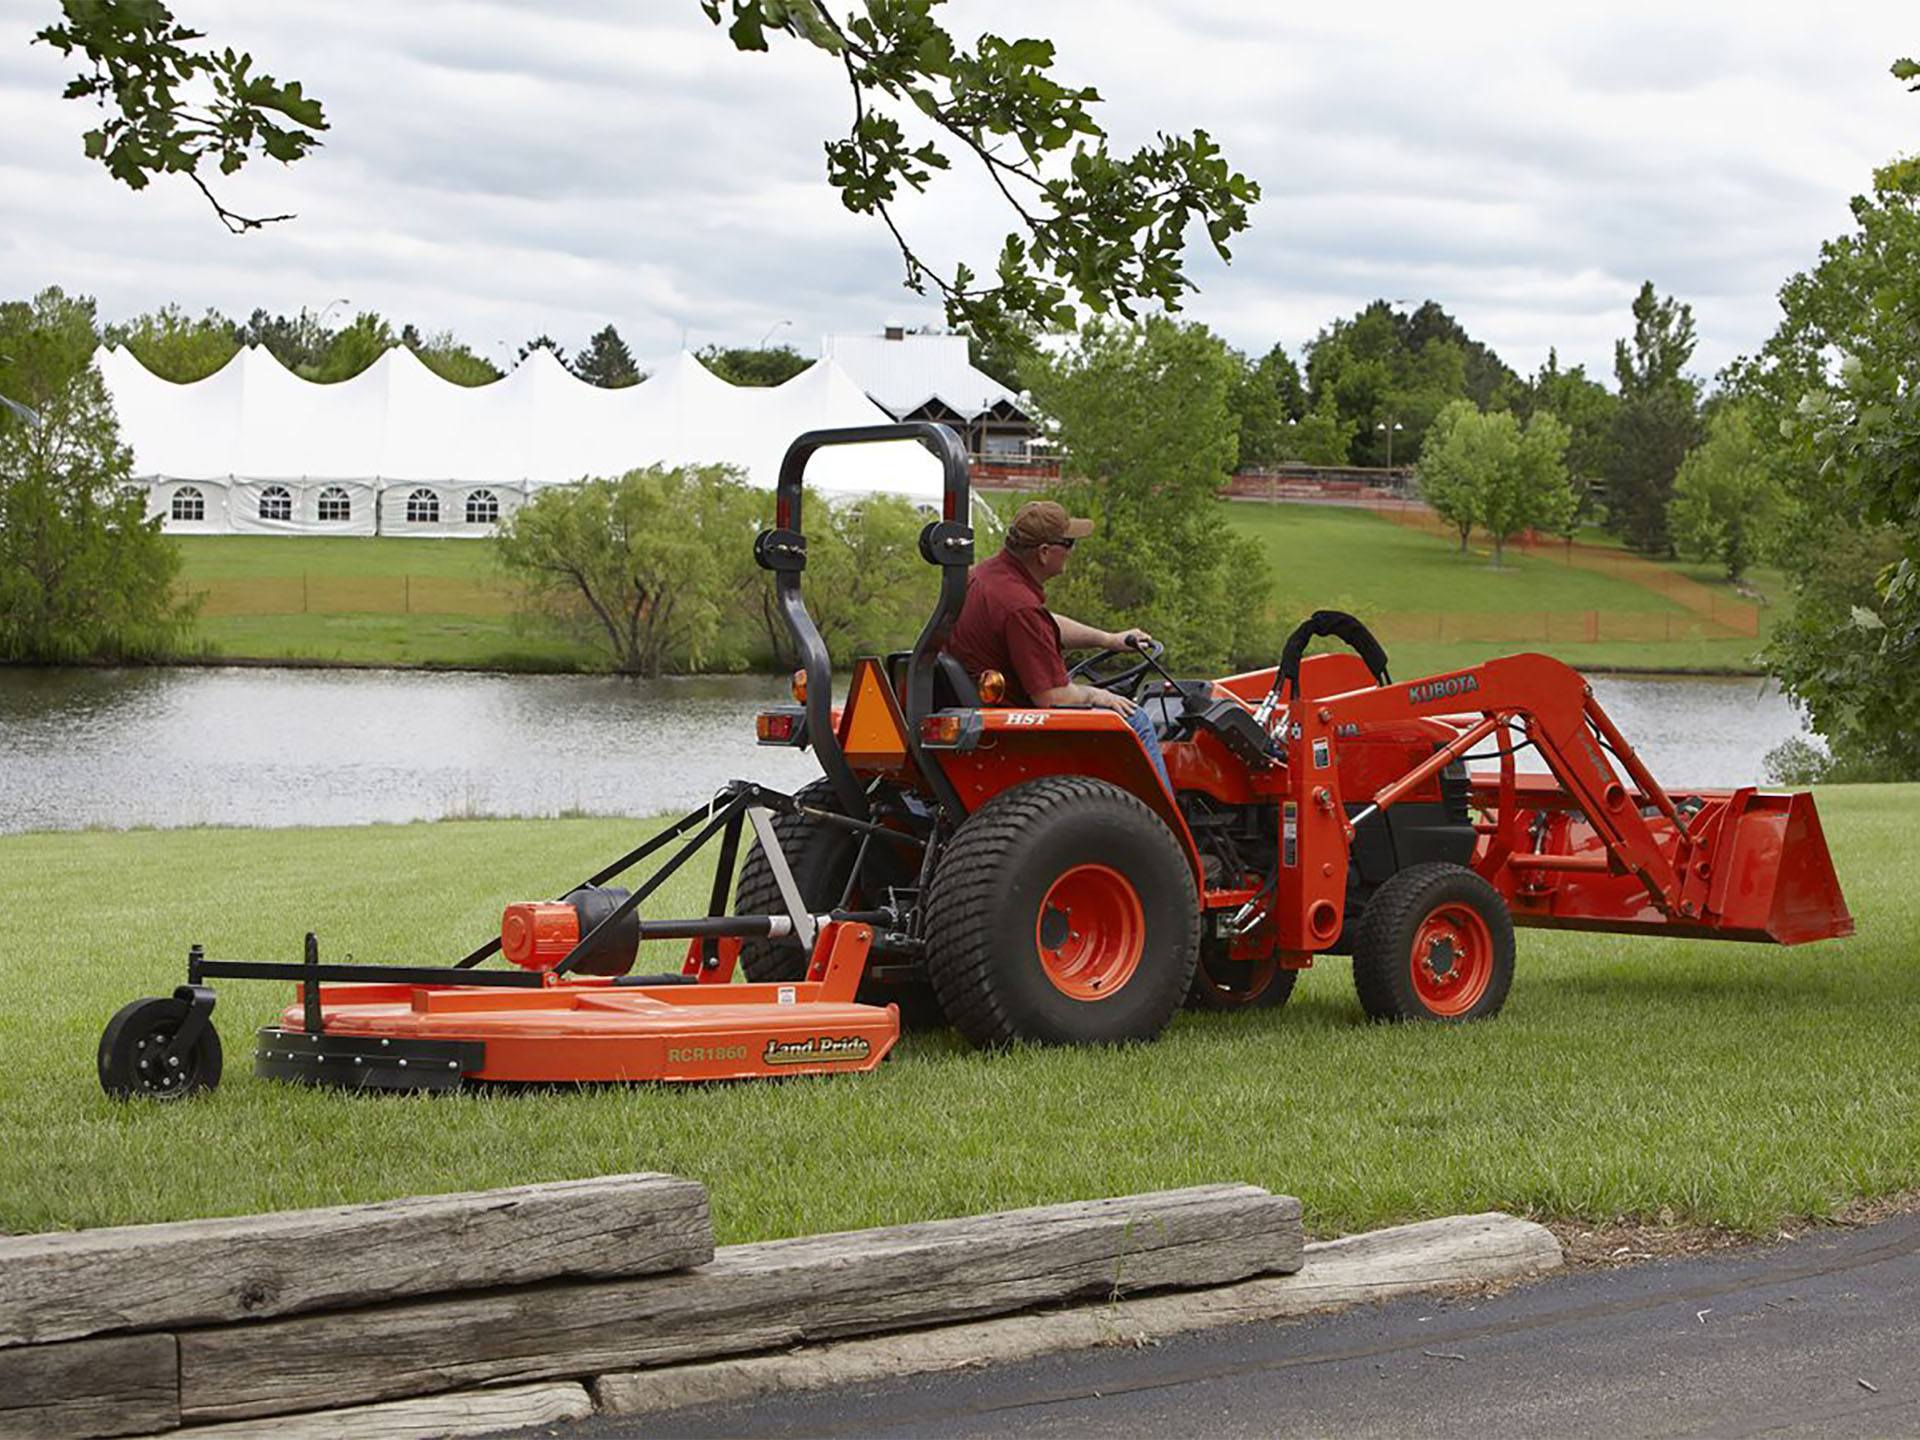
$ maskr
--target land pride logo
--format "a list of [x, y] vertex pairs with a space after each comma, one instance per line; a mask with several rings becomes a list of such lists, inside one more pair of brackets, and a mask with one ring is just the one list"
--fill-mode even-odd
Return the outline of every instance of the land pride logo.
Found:
[[1480, 688], [1477, 675], [1469, 672], [1414, 684], [1409, 687], [1408, 694], [1410, 703], [1419, 704], [1438, 699], [1448, 698], [1476, 691]]
[[858, 1035], [842, 1037], [815, 1036], [799, 1041], [785, 1041], [769, 1039], [762, 1057], [764, 1063], [771, 1065], [801, 1064], [819, 1061], [858, 1061], [867, 1059], [872, 1051], [869, 1039]]

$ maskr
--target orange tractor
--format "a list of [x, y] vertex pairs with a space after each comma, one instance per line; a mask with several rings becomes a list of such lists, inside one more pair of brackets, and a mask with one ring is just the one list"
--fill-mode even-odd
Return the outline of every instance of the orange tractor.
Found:
[[[1216, 679], [1175, 679], [1154, 650], [1086, 662], [1121, 667], [1099, 683], [1137, 698], [1155, 719], [1172, 788], [1162, 784], [1126, 720], [1108, 710], [999, 707], [991, 673], [977, 686], [939, 647], [959, 613], [974, 552], [967, 459], [942, 426], [909, 424], [802, 435], [780, 471], [775, 525], [755, 539], [801, 659], [793, 703], [757, 717], [760, 744], [810, 747], [824, 775], [792, 796], [742, 780], [552, 901], [508, 904], [499, 933], [449, 966], [323, 964], [311, 933], [300, 963], [215, 959], [192, 946], [185, 986], [122, 1008], [101, 1037], [98, 1073], [109, 1094], [169, 1098], [212, 1088], [221, 1071], [211, 980], [256, 977], [294, 982], [298, 1001], [256, 1038], [255, 1073], [283, 1080], [370, 1088], [447, 1089], [472, 1081], [702, 1080], [873, 1069], [897, 1041], [902, 1015], [942, 1016], [977, 1045], [1152, 1040], [1184, 1003], [1216, 1009], [1282, 1004], [1317, 954], [1350, 954], [1361, 1007], [1375, 1020], [1472, 1020], [1499, 1011], [1513, 977], [1516, 925], [1798, 944], [1852, 932], [1811, 795], [1666, 789], [1655, 780], [1576, 673], [1553, 658], [1522, 654], [1411, 682], [1392, 682], [1385, 651], [1353, 616], [1320, 611], [1292, 632], [1275, 667]], [[857, 662], [843, 704], [835, 707], [827, 652], [803, 599], [802, 479], [810, 457], [826, 446], [916, 440], [943, 463], [944, 508], [920, 535], [920, 554], [941, 573], [937, 604], [911, 651]], [[717, 844], [706, 915], [656, 919], [648, 900], [706, 845]], [[675, 971], [631, 974], [643, 942], [686, 942]], [[671, 846], [671, 854], [631, 890], [609, 884]], [[1305, 654], [1320, 636], [1342, 641], [1352, 653]], [[1530, 747], [1547, 769], [1523, 773], [1515, 757]]]

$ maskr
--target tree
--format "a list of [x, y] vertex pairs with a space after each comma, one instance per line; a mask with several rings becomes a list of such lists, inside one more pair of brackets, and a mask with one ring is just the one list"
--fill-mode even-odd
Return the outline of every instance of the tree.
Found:
[[1484, 439], [1476, 420], [1481, 413], [1468, 400], [1460, 400], [1442, 410], [1429, 434], [1417, 467], [1417, 481], [1421, 495], [1428, 505], [1459, 534], [1460, 552], [1464, 555], [1477, 518], [1478, 484], [1485, 463], [1477, 452]]
[[1525, 387], [1515, 408], [1525, 416], [1544, 410], [1556, 416], [1569, 431], [1567, 462], [1570, 476], [1579, 484], [1597, 487], [1609, 471], [1616, 397], [1598, 382], [1588, 377], [1582, 364], [1563, 371], [1558, 364], [1557, 351], [1550, 349], [1548, 360]]
[[303, 308], [298, 317], [269, 316], [264, 309], [256, 308], [239, 330], [239, 339], [243, 346], [259, 346], [266, 349], [284, 367], [295, 374], [306, 375], [316, 372], [323, 362], [335, 333], [323, 324], [320, 317]]
[[724, 623], [737, 613], [737, 571], [715, 558], [748, 556], [761, 512], [761, 499], [730, 466], [672, 467], [651, 466], [620, 476], [543, 489], [503, 524], [492, 544], [504, 568], [525, 583], [536, 606], [598, 642], [620, 673], [657, 676], [670, 669], [704, 667], [722, 642]]
[[457, 340], [450, 330], [423, 337], [411, 323], [403, 327], [400, 342], [412, 351], [428, 369], [443, 379], [467, 387], [486, 385], [503, 377], [500, 369], [489, 360]]
[[84, 137], [85, 152], [131, 189], [143, 189], [156, 174], [184, 174], [199, 189], [231, 232], [240, 233], [293, 216], [245, 217], [226, 209], [198, 173], [202, 161], [214, 161], [223, 177], [237, 172], [255, 152], [291, 164], [320, 144], [317, 132], [328, 128], [321, 104], [304, 94], [299, 81], [282, 84], [266, 73], [254, 73], [251, 55], [194, 46], [204, 35], [179, 24], [161, 0], [62, 0], [64, 23], [46, 26], [34, 36], [66, 55], [80, 54], [89, 67], [67, 84], [65, 98], [91, 100], [110, 117]]
[[1682, 556], [1721, 563], [1730, 581], [1739, 581], [1750, 564], [1767, 549], [1781, 499], [1780, 489], [1769, 470], [1761, 442], [1746, 409], [1735, 402], [1721, 406], [1710, 421], [1706, 440], [1686, 457], [1677, 474], [1669, 514], [1670, 529]]
[[1262, 626], [1269, 576], [1257, 543], [1231, 531], [1217, 498], [1237, 462], [1237, 437], [1228, 399], [1236, 367], [1224, 343], [1205, 329], [1156, 317], [1136, 326], [1096, 322], [1085, 328], [1073, 349], [1035, 366], [1031, 391], [1065, 457], [1067, 479], [1056, 494], [1074, 513], [1093, 517], [1096, 532], [1076, 549], [1074, 562], [1050, 594], [1058, 609], [1097, 626], [1143, 625], [1163, 641], [1184, 666], [1205, 671], [1265, 654], [1272, 639]]
[[295, 372], [304, 378], [320, 383], [335, 383], [355, 377], [376, 363], [384, 353], [398, 343], [390, 324], [375, 312], [362, 312], [348, 325], [331, 335], [317, 364], [306, 366]]
[[562, 367], [572, 371], [565, 352], [558, 342], [544, 332], [518, 347], [516, 358], [516, 364], [523, 361], [536, 350], [547, 350], [558, 360]]
[[145, 491], [131, 481], [131, 454], [119, 441], [110, 399], [92, 357], [98, 342], [93, 303], [49, 288], [31, 301], [0, 304], [0, 392], [37, 412], [38, 425], [0, 406], [0, 660], [36, 662], [160, 657], [171, 651], [191, 616], [172, 597], [180, 560], [176, 549], [145, 516]]
[[192, 383], [217, 372], [231, 360], [240, 347], [239, 327], [211, 308], [195, 320], [178, 306], [171, 304], [128, 321], [107, 326], [104, 332], [105, 344], [127, 348], [144, 367], [156, 375], [178, 384]]
[[601, 388], [614, 389], [626, 388], [637, 384], [647, 377], [639, 369], [630, 350], [613, 324], [609, 323], [593, 335], [587, 347], [577, 353], [571, 369], [577, 377]]
[[1481, 409], [1513, 408], [1525, 391], [1518, 378], [1490, 348], [1472, 338], [1444, 308], [1429, 299], [1409, 315], [1378, 299], [1350, 319], [1335, 321], [1308, 346], [1307, 381], [1315, 409], [1330, 396], [1339, 418], [1353, 433], [1352, 454], [1339, 461], [1381, 466], [1393, 459], [1405, 464], [1419, 459], [1428, 428], [1451, 401], [1468, 397]]
[[1569, 432], [1551, 413], [1537, 413], [1524, 426], [1507, 410], [1485, 414], [1463, 399], [1448, 406], [1436, 420], [1418, 467], [1421, 489], [1429, 504], [1460, 533], [1463, 554], [1473, 526], [1484, 527], [1493, 543], [1493, 566], [1501, 566], [1506, 539], [1530, 528], [1555, 529], [1564, 524], [1575, 502], [1564, 465]]
[[1358, 421], [1342, 421], [1332, 395], [1323, 397], [1317, 406], [1298, 420], [1285, 424], [1280, 444], [1281, 458], [1303, 462], [1310, 465], [1341, 466], [1347, 463], [1353, 439], [1358, 429]]
[[[1777, 623], [1766, 650], [1767, 664], [1807, 713], [1831, 753], [1824, 779], [1920, 780], [1920, 459], [1920, 398], [1912, 381], [1920, 365], [1920, 162], [1898, 159], [1874, 173], [1872, 192], [1852, 200], [1853, 230], [1822, 244], [1817, 264], [1781, 287], [1781, 323], [1758, 356], [1730, 367], [1729, 387], [1753, 412], [1753, 424], [1788, 498], [1776, 558], [1787, 571], [1796, 597], [1792, 612]], [[1892, 67], [1899, 80], [1920, 78], [1920, 68], [1905, 60]]]
[[1616, 342], [1615, 372], [1619, 393], [1612, 429], [1608, 478], [1609, 520], [1632, 548], [1646, 554], [1671, 554], [1667, 517], [1675, 476], [1684, 457], [1700, 439], [1697, 384], [1683, 373], [1696, 343], [1691, 306], [1657, 296], [1651, 281], [1644, 282], [1632, 306], [1635, 323], [1633, 338]]
[[[981, 332], [1071, 327], [1078, 308], [1131, 317], [1140, 303], [1176, 308], [1191, 285], [1182, 260], [1190, 226], [1200, 224], [1213, 250], [1225, 260], [1228, 240], [1246, 228], [1260, 187], [1232, 168], [1208, 134], [1163, 135], [1127, 157], [1114, 154], [1092, 112], [1098, 91], [1056, 80], [1051, 42], [984, 34], [968, 45], [935, 21], [936, 0], [897, 0], [862, 6], [842, 18], [823, 0], [700, 0], [702, 10], [741, 51], [764, 51], [775, 37], [802, 41], [839, 69], [849, 87], [854, 119], [845, 137], [827, 143], [827, 178], [850, 210], [880, 219], [901, 251], [908, 288], [941, 294], [951, 323]], [[187, 174], [230, 228], [244, 231], [269, 222], [235, 215], [214, 198], [198, 172], [204, 160], [231, 175], [256, 151], [289, 163], [312, 150], [326, 124], [320, 105], [293, 83], [253, 74], [250, 55], [195, 49], [199, 34], [179, 25], [162, 0], [62, 0], [65, 20], [35, 37], [88, 62], [66, 95], [117, 104], [118, 116], [87, 136], [87, 152], [136, 189], [158, 173]], [[932, 128], [981, 167], [1015, 215], [1018, 227], [1003, 240], [990, 284], [963, 262], [943, 277], [912, 249], [893, 213], [903, 189], [921, 191], [952, 163], [936, 141], [913, 144], [895, 111]], [[213, 97], [198, 109], [184, 87], [198, 80]]]
[[814, 363], [789, 346], [724, 348], [709, 345], [696, 352], [696, 357], [714, 374], [734, 385], [761, 387], [778, 385], [809, 368]]
[[1229, 395], [1229, 406], [1237, 421], [1239, 440], [1239, 464], [1243, 467], [1268, 467], [1288, 457], [1289, 426], [1303, 418], [1307, 401], [1299, 369], [1282, 345], [1277, 344], [1259, 360], [1250, 364], [1235, 352], [1237, 371]]

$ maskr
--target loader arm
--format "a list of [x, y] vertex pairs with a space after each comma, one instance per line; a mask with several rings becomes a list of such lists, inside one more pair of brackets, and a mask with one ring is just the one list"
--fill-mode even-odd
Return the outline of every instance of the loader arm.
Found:
[[[1604, 857], [1541, 857], [1562, 862], [1546, 868], [1612, 869], [1638, 877], [1653, 905], [1668, 917], [1692, 917], [1698, 905], [1683, 893], [1682, 875], [1694, 842], [1687, 823], [1593, 696], [1589, 682], [1564, 663], [1535, 653], [1493, 659], [1468, 670], [1321, 698], [1318, 718], [1337, 735], [1344, 727], [1477, 712], [1482, 714], [1422, 765], [1376, 792], [1349, 823], [1356, 828], [1492, 735], [1522, 730], [1540, 754], [1557, 782], [1603, 843]], [[1675, 828], [1678, 846], [1672, 855], [1655, 837], [1640, 807], [1653, 805]], [[1531, 860], [1509, 834], [1505, 862], [1525, 867]], [[1610, 749], [1626, 773], [1624, 782], [1602, 751]], [[1502, 780], [1512, 775], [1512, 754], [1504, 752]], [[1511, 823], [1517, 814], [1511, 802], [1501, 808]]]

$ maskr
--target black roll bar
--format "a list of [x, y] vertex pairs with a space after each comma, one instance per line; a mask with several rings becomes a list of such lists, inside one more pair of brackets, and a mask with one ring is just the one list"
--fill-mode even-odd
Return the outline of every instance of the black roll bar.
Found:
[[788, 447], [778, 475], [775, 526], [755, 537], [755, 561], [773, 573], [776, 595], [806, 676], [807, 735], [846, 815], [865, 821], [870, 815], [864, 791], [848, 764], [830, 724], [832, 681], [828, 652], [800, 592], [807, 547], [803, 523], [803, 480], [808, 461], [819, 450], [835, 446], [915, 440], [942, 462], [943, 514], [923, 529], [919, 542], [922, 557], [942, 569], [939, 598], [909, 657], [905, 711], [908, 751], [941, 798], [957, 805], [944, 776], [927, 761], [917, 739], [920, 721], [932, 710], [933, 656], [958, 617], [973, 556], [969, 462], [956, 434], [934, 422], [920, 421], [886, 425], [818, 430], [802, 434]]

